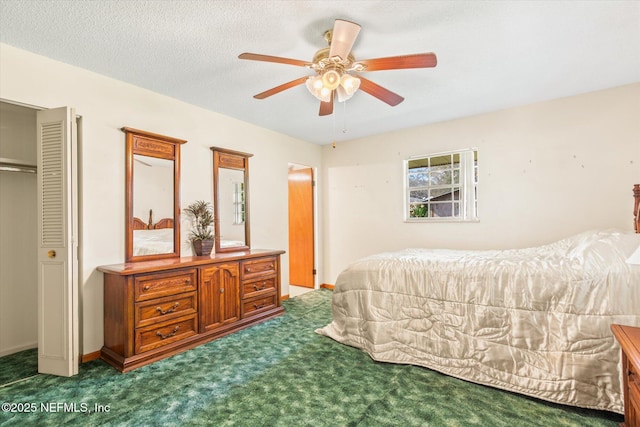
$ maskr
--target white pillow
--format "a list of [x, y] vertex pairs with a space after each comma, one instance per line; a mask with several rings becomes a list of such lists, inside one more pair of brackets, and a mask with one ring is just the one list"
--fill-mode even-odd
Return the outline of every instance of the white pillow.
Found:
[[640, 265], [640, 246], [638, 246], [634, 252], [627, 258], [626, 262], [630, 264], [633, 264]]

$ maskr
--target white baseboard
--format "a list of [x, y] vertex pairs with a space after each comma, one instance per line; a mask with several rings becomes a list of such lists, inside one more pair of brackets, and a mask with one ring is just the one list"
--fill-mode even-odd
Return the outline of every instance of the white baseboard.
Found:
[[16, 353], [21, 351], [30, 349], [37, 348], [37, 342], [33, 342], [35, 343], [30, 343], [18, 346], [15, 346], [11, 348], [1, 349], [0, 350], [0, 357]]

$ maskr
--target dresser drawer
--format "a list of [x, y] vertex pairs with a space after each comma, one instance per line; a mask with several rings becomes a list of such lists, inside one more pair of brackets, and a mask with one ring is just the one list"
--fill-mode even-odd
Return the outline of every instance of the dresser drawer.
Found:
[[196, 292], [190, 292], [141, 302], [135, 304], [135, 328], [142, 327], [180, 317], [197, 313], [197, 296]]
[[197, 290], [197, 274], [196, 269], [191, 269], [187, 270], [182, 270], [165, 273], [152, 274], [136, 276], [134, 280], [134, 293], [136, 302], [161, 297]]
[[135, 352], [136, 354], [148, 351], [183, 339], [197, 334], [197, 320], [195, 314], [185, 318], [180, 318], [172, 322], [164, 322], [148, 327], [136, 329], [135, 334]]
[[261, 295], [270, 293], [275, 292], [276, 288], [277, 281], [277, 277], [273, 276], [271, 277], [263, 278], [258, 280], [250, 281], [243, 282], [242, 287], [242, 297], [243, 299], [255, 297]]
[[277, 261], [276, 257], [267, 257], [269, 258], [264, 258], [249, 260], [242, 262], [241, 272], [241, 276], [242, 280], [257, 278], [262, 276], [273, 275], [277, 273], [276, 265], [277, 267]]
[[265, 295], [260, 297], [244, 300], [242, 301], [241, 306], [241, 314], [242, 318], [252, 316], [260, 313], [260, 312], [268, 310], [277, 306], [277, 297], [275, 293], [270, 295]]

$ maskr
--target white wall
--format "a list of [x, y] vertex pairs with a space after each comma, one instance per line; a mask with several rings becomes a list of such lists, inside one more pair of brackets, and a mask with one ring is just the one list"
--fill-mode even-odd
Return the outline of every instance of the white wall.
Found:
[[[124, 135], [119, 128], [126, 126], [188, 140], [182, 147], [181, 203], [183, 207], [197, 199], [212, 199], [211, 145], [253, 153], [250, 162], [251, 239], [253, 248], [287, 249], [288, 242], [287, 211], [287, 163], [305, 164], [319, 171], [320, 225], [319, 283], [334, 283], [337, 275], [349, 262], [367, 254], [411, 246], [463, 248], [500, 248], [536, 245], [594, 227], [617, 227], [631, 230], [632, 184], [640, 182], [640, 84], [527, 106], [338, 144], [336, 148], [321, 147], [193, 106], [185, 103], [0, 43], [0, 98], [46, 108], [70, 105], [82, 116], [81, 177], [81, 323], [83, 355], [99, 350], [102, 344], [102, 276], [95, 267], [124, 261]], [[402, 160], [411, 156], [474, 146], [479, 148], [480, 176], [480, 223], [411, 224], [402, 222]], [[288, 256], [284, 254], [282, 268], [283, 294], [288, 294]], [[186, 240], [188, 231], [184, 226], [182, 241]], [[189, 254], [190, 248], [185, 244], [183, 254]]]
[[[96, 266], [124, 262], [125, 139], [121, 127], [126, 126], [187, 140], [181, 149], [181, 203], [183, 207], [197, 199], [212, 200], [212, 155], [209, 146], [217, 146], [255, 154], [250, 160], [251, 243], [254, 248], [288, 249], [287, 211], [287, 164], [294, 162], [320, 167], [321, 147], [200, 108], [112, 79], [0, 43], [0, 98], [46, 108], [65, 106], [75, 107], [77, 114], [82, 116], [82, 144], [80, 148], [81, 197], [80, 204], [81, 309], [82, 353], [87, 354], [99, 350], [103, 341], [102, 273], [96, 271]], [[288, 293], [288, 258], [285, 253], [282, 260], [283, 295]], [[188, 228], [182, 227], [182, 241], [187, 240]], [[182, 255], [189, 255], [190, 247], [185, 243]]]
[[[640, 183], [640, 83], [617, 88], [381, 135], [323, 147], [322, 171], [324, 188], [323, 195], [324, 279], [333, 284], [339, 272], [355, 259], [377, 252], [412, 247], [482, 249], [532, 246], [549, 242], [592, 228], [609, 227], [632, 230], [633, 184]], [[403, 223], [403, 160], [411, 156], [477, 146], [479, 153], [479, 223]]]
[[[0, 171], [0, 356], [12, 353], [37, 346], [37, 265], [35, 256], [37, 248], [37, 175], [28, 173]], [[33, 165], [37, 164], [36, 119], [36, 111], [23, 107], [0, 104], [0, 157], [23, 161], [24, 163]]]

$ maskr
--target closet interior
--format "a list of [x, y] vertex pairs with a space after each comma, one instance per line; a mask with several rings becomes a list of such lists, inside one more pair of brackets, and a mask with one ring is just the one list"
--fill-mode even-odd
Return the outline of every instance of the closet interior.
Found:
[[[37, 348], [37, 172], [37, 137], [36, 116], [37, 110], [5, 102], [0, 102], [0, 369], [6, 356]], [[33, 357], [38, 357], [33, 350]]]

